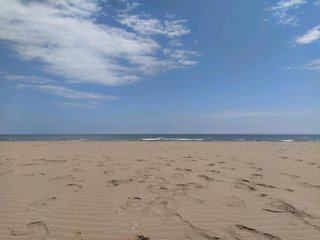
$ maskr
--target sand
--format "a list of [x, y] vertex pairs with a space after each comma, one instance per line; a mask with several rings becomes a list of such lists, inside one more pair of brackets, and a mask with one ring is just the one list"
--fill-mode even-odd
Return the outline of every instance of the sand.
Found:
[[320, 143], [241, 142], [93, 142], [62, 141], [58, 142], [0, 142], [0, 240], [13, 239], [71, 239], [83, 240], [154, 239], [235, 239], [239, 240], [320, 239]]

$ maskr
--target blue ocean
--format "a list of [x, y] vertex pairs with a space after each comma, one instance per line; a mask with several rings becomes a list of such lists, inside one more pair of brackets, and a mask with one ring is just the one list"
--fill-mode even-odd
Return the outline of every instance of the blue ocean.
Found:
[[70, 140], [77, 141], [272, 141], [295, 142], [316, 142], [320, 141], [320, 134], [0, 134], [0, 141], [66, 141]]

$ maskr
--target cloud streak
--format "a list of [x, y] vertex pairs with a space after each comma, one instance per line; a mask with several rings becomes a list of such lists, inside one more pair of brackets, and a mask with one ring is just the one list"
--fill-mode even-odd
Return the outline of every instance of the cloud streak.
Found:
[[34, 60], [45, 64], [44, 70], [52, 74], [64, 77], [68, 82], [99, 84], [112, 86], [131, 83], [142, 79], [149, 75], [166, 69], [169, 63], [177, 68], [190, 66], [196, 63], [190, 55], [181, 61], [164, 54], [162, 50], [168, 43], [158, 41], [153, 35], [163, 35], [171, 39], [176, 39], [191, 32], [186, 25], [186, 20], [182, 19], [177, 20], [171, 19], [161, 20], [154, 18], [147, 18], [137, 14], [131, 14], [127, 11], [137, 8], [138, 4], [130, 5], [127, 1], [123, 1], [128, 10], [117, 17], [123, 27], [117, 27], [96, 21], [102, 13], [102, 7], [96, 0], [36, 1], [22, 1], [14, 0], [8, 1], [0, 0], [0, 40], [6, 42], [18, 55], [22, 59], [27, 61]]
[[312, 60], [308, 63], [303, 66], [304, 69], [315, 71], [320, 71], [320, 59], [316, 59]]
[[307, 1], [305, 0], [283, 0], [278, 2], [278, 3], [271, 7], [267, 8], [267, 10], [273, 12], [273, 14], [277, 20], [278, 25], [279, 24], [295, 26], [298, 25], [299, 19], [298, 15], [292, 12], [295, 10], [301, 7], [302, 5], [307, 3]]
[[4, 74], [6, 73], [1, 73], [5, 79], [9, 80], [14, 82], [17, 89], [24, 89], [29, 88], [38, 91], [51, 94], [60, 97], [68, 99], [72, 99], [90, 101], [116, 100], [117, 98], [116, 96], [106, 95], [92, 92], [76, 90], [65, 86], [60, 85], [55, 81], [47, 78], [31, 76], [12, 75]]
[[26, 84], [20, 83], [15, 86], [19, 89], [30, 88], [43, 92], [53, 94], [60, 97], [71, 99], [92, 100], [113, 100], [118, 99], [114, 96], [111, 96], [95, 93], [77, 90], [71, 89], [63, 86], [50, 84], [43, 84], [39, 85], [33, 84]]
[[295, 38], [295, 43], [300, 45], [304, 45], [312, 43], [320, 39], [320, 25], [317, 26], [309, 30], [304, 34]]
[[187, 20], [182, 19], [178, 20], [167, 20], [161, 21], [155, 18], [149, 18], [148, 16], [144, 16], [124, 14], [120, 14], [118, 17], [118, 22], [132, 29], [136, 32], [143, 35], [163, 35], [170, 38], [174, 38], [182, 36], [190, 33], [190, 29], [185, 26]]

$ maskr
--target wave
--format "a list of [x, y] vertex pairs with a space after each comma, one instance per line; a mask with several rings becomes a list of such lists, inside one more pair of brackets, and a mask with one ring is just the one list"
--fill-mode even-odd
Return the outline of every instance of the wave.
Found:
[[285, 142], [294, 142], [296, 140], [290, 139], [283, 139], [280, 141]]
[[152, 138], [142, 138], [141, 141], [202, 141], [205, 139], [199, 138], [171, 138], [159, 137], [156, 137]]

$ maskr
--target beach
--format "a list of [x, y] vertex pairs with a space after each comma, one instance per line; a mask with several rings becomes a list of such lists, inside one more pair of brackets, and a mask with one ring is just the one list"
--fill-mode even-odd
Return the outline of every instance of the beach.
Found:
[[0, 142], [0, 240], [17, 239], [103, 240], [166, 239], [261, 240], [318, 240], [320, 235], [320, 142], [243, 142], [151, 141], [39, 141], [11, 142]]

